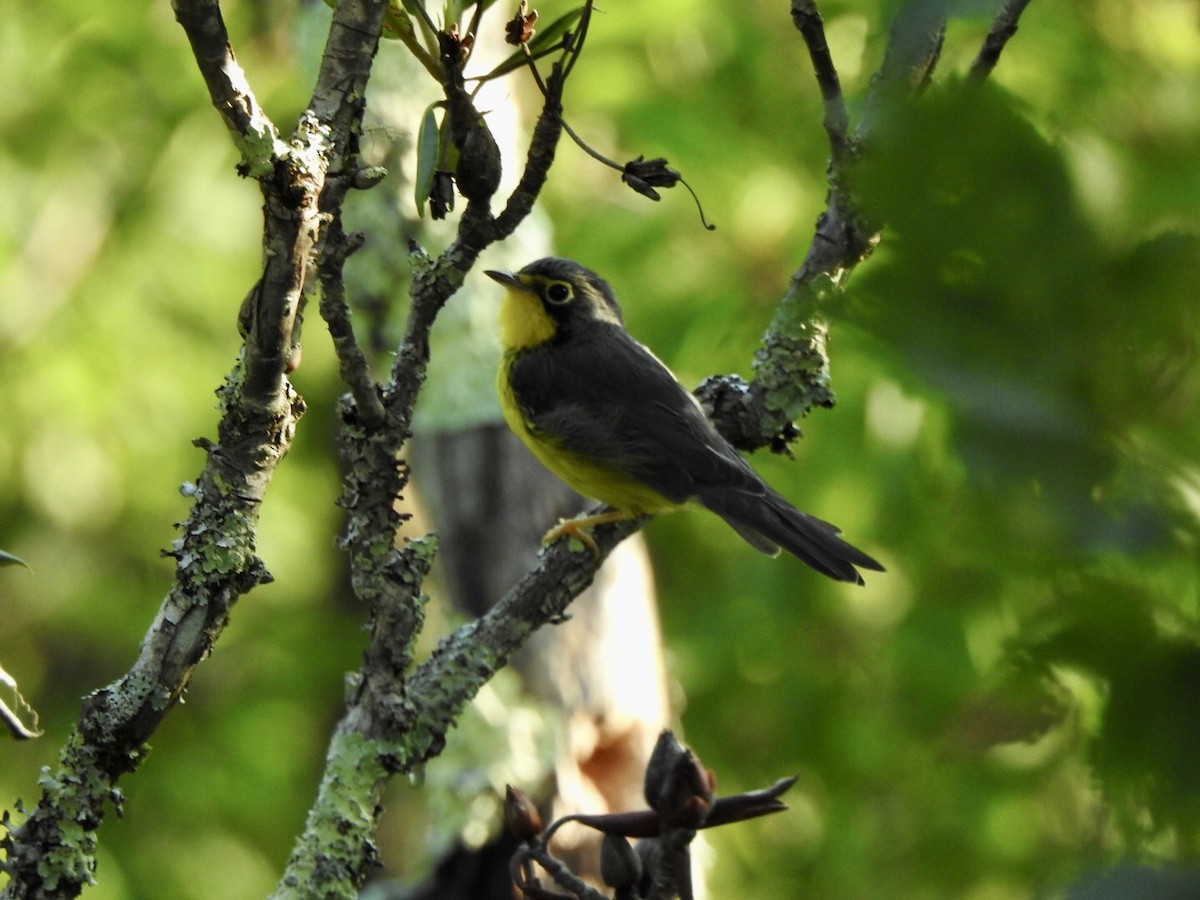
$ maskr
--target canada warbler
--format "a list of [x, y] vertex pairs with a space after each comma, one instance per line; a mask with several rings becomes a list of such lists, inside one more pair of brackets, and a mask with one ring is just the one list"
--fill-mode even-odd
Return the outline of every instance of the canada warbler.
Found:
[[612, 506], [612, 510], [563, 522], [546, 535], [547, 542], [571, 533], [596, 549], [582, 527], [663, 512], [695, 500], [721, 517], [755, 548], [773, 555], [782, 547], [829, 578], [862, 584], [857, 567], [882, 571], [880, 563], [839, 538], [836, 526], [797, 510], [767, 485], [711, 424], [699, 405], [658, 358], [625, 330], [621, 311], [609, 285], [591, 270], [566, 259], [542, 258], [514, 274], [489, 270], [485, 273], [508, 289], [500, 316], [503, 357], [497, 378], [505, 421], [545, 466], [578, 492]]

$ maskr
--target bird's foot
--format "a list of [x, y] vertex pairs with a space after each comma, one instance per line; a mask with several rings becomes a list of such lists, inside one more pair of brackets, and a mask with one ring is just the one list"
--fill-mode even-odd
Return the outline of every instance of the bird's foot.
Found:
[[545, 547], [564, 537], [575, 538], [588, 548], [596, 559], [600, 559], [600, 550], [595, 540], [586, 529], [599, 525], [623, 520], [633, 517], [630, 512], [622, 510], [609, 510], [601, 513], [568, 519], [562, 519], [543, 536], [542, 543]]

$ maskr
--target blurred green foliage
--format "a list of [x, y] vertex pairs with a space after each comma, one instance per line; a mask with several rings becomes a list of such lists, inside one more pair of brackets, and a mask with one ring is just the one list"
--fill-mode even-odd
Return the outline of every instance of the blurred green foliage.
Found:
[[[861, 589], [827, 583], [792, 562], [759, 557], [712, 517], [680, 513], [649, 525], [673, 670], [686, 695], [684, 735], [729, 793], [799, 770], [788, 813], [717, 835], [714, 897], [1028, 897], [1118, 858], [1197, 860], [1200, 855], [1197, 544], [1200, 497], [1197, 340], [1200, 48], [1195, 6], [1179, 0], [1033, 2], [989, 85], [968, 89], [960, 81], [987, 28], [983, 17], [953, 21], [935, 82], [919, 103], [878, 123], [857, 188], [885, 238], [829, 311], [837, 409], [809, 420], [793, 461], [755, 458], [762, 473], [800, 506], [832, 520], [890, 568]], [[82, 694], [114, 678], [132, 658], [171, 574], [159, 555], [187, 506], [176, 490], [203, 462], [190, 439], [214, 433], [214, 397], [237, 347], [236, 312], [259, 267], [258, 192], [234, 175], [234, 155], [166, 3], [52, 3], [6, 6], [0, 65], [9, 96], [0, 113], [0, 177], [7, 209], [0, 227], [0, 544], [32, 565], [0, 576], [0, 659], [41, 714], [42, 740], [1, 745], [0, 797], [36, 801], [36, 778], [70, 728]], [[562, 251], [608, 276], [632, 327], [691, 384], [713, 372], [743, 372], [822, 208], [826, 151], [817, 90], [785, 2], [606, 4], [566, 93], [568, 121], [611, 157], [666, 156], [696, 189], [718, 231], [708, 234], [682, 193], [651, 204], [564, 142], [545, 199]], [[266, 503], [259, 550], [278, 580], [248, 596], [140, 771], [125, 780], [126, 814], [104, 824], [97, 897], [258, 897], [269, 889], [302, 822], [341, 696], [341, 673], [358, 664], [361, 619], [341, 584], [331, 427], [336, 370], [314, 317], [297, 381], [311, 408]], [[296, 31], [321, 26], [324, 7], [242, 2], [224, 5], [237, 51], [265, 108], [284, 129], [303, 105], [315, 61], [294, 51]], [[823, 2], [832, 53], [855, 110], [882, 55], [894, 2]]]

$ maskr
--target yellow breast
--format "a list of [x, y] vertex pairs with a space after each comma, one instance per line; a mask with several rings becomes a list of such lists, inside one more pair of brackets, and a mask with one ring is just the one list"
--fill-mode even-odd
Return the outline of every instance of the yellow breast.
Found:
[[526, 420], [511, 387], [509, 371], [513, 361], [520, 352], [510, 350], [505, 352], [498, 374], [497, 388], [504, 417], [509, 427], [544, 466], [581, 495], [595, 499], [615, 508], [642, 514], [658, 514], [679, 506], [651, 488], [599, 460], [561, 447], [554, 440], [552, 436], [535, 431]]

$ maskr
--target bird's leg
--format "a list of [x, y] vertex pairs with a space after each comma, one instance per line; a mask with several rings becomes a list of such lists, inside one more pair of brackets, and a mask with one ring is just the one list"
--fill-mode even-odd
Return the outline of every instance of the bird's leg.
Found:
[[599, 548], [592, 536], [585, 530], [594, 526], [634, 518], [638, 515], [628, 510], [611, 509], [604, 512], [567, 519], [560, 519], [558, 523], [545, 534], [542, 540], [542, 545], [548, 545], [564, 537], [574, 537], [589, 548], [597, 559], [600, 555]]

